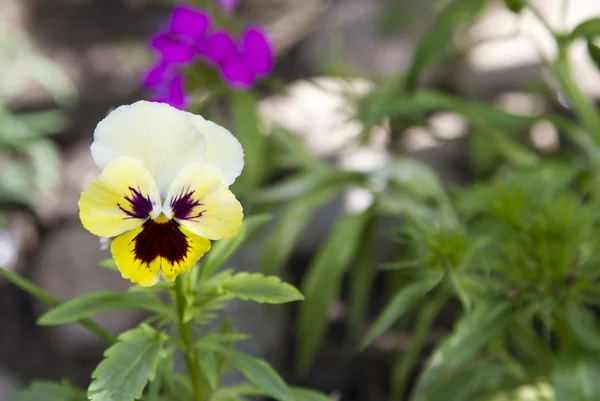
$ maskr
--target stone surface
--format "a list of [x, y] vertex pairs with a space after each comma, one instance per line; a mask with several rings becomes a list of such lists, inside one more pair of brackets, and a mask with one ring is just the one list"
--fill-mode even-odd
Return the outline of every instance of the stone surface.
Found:
[[20, 388], [20, 383], [18, 379], [8, 372], [0, 368], [0, 401], [10, 401], [10, 397]]
[[[314, 78], [310, 80], [299, 80], [291, 83], [288, 87], [285, 95], [276, 95], [265, 98], [259, 103], [259, 112], [267, 127], [277, 125], [282, 127], [299, 137], [309, 151], [319, 157], [333, 157], [339, 155], [341, 151], [350, 147], [363, 130], [362, 124], [353, 119], [356, 110], [350, 98], [368, 94], [374, 88], [374, 84], [364, 79], [345, 79], [324, 76]], [[389, 129], [385, 126], [374, 128], [371, 135], [373, 139], [373, 146], [381, 147], [388, 141]]]

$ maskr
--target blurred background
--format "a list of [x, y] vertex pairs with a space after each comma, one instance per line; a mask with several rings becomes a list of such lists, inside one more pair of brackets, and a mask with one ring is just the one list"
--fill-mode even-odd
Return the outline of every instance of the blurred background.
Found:
[[[174, 3], [154, 0], [0, 0], [0, 265], [26, 277], [62, 300], [98, 290], [126, 290], [129, 284], [116, 273], [97, 266], [110, 255], [79, 223], [77, 203], [80, 192], [99, 172], [89, 153], [94, 127], [111, 108], [149, 97], [140, 84], [140, 75], [153, 58], [146, 48], [146, 39], [168, 18]], [[262, 123], [285, 127], [314, 158], [361, 172], [386, 163], [390, 155], [410, 155], [428, 164], [441, 175], [444, 185], [466, 185], [489, 167], [488, 152], [473, 150], [478, 144], [470, 140], [468, 122], [459, 114], [443, 111], [430, 114], [422, 125], [404, 126], [398, 133], [389, 122], [375, 127], [371, 145], [349, 152], [346, 146], [365, 128], [352, 118], [355, 109], [347, 94], [362, 97], [410, 68], [418, 39], [436, 23], [436, 16], [448, 0], [242, 0], [235, 16], [246, 22], [260, 23], [268, 30], [279, 58], [273, 75], [279, 85], [260, 87], [258, 109]], [[459, 55], [424, 73], [420, 85], [464, 98], [492, 103], [501, 110], [526, 115], [549, 111], [569, 115], [569, 108], [555, 91], [539, 89], [548, 85], [543, 57], [555, 53], [551, 39], [533, 16], [510, 13], [503, 1], [489, 0], [472, 18], [456, 29], [447, 41], [467, 44]], [[327, 313], [330, 327], [306, 376], [294, 372], [293, 349], [297, 337], [294, 306], [267, 308], [235, 302], [230, 309], [239, 330], [253, 334], [248, 350], [273, 362], [287, 380], [331, 393], [346, 401], [375, 401], [388, 399], [389, 375], [396, 351], [406, 346], [410, 336], [401, 330], [385, 335], [362, 352], [348, 355], [343, 345], [348, 308], [343, 291]], [[63, 379], [85, 387], [106, 346], [79, 326], [37, 327], [35, 321], [46, 307], [0, 277], [0, 401], [8, 401], [11, 395], [35, 378]], [[363, 209], [371, 202], [367, 192], [348, 188], [303, 217], [308, 221], [280, 275], [298, 285], [307, 265], [342, 211]], [[553, 26], [570, 30], [583, 20], [600, 16], [600, 2], [591, 0], [535, 0], [535, 4]], [[600, 76], [583, 43], [575, 43], [571, 53], [574, 79], [591, 98], [600, 99]], [[530, 127], [527, 141], [539, 152], [552, 152], [560, 146], [558, 130], [552, 124], [541, 122]], [[144, 317], [136, 311], [102, 314], [97, 320], [116, 333], [132, 327]], [[260, 270], [262, 242], [258, 240], [234, 258], [241, 269]], [[385, 299], [375, 290], [365, 312], [371, 318], [380, 312]], [[382, 260], [391, 260], [395, 247], [381, 240], [375, 250]], [[440, 316], [439, 330], [447, 330], [454, 318], [452, 312]], [[280, 172], [268, 174], [274, 181]]]

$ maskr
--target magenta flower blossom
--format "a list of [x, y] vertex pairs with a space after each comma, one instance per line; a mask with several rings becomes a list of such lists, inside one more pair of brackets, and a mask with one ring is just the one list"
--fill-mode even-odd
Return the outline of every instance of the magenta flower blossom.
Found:
[[[251, 88], [257, 80], [269, 74], [274, 66], [274, 52], [266, 33], [259, 27], [247, 27], [238, 42], [225, 30], [211, 30], [210, 16], [203, 10], [187, 5], [179, 5], [174, 8], [171, 18], [166, 26], [150, 38], [149, 47], [160, 56], [158, 61], [147, 69], [141, 79], [141, 84], [152, 92], [152, 101], [164, 102], [183, 110], [188, 104], [181, 67], [191, 63], [200, 55], [209, 64], [219, 69], [223, 79], [231, 88], [242, 89]], [[217, 0], [222, 10], [227, 11], [237, 6], [239, 0]]]
[[187, 63], [193, 60], [203, 46], [205, 37], [210, 25], [210, 16], [202, 10], [185, 5], [177, 5], [174, 10], [170, 21], [166, 28], [153, 36], [150, 40], [150, 46], [161, 56], [162, 60], [171, 63]]
[[223, 31], [216, 31], [207, 38], [203, 54], [208, 61], [219, 66], [224, 80], [232, 87], [242, 89], [248, 89], [259, 79], [269, 74], [274, 66], [274, 54], [272, 46], [265, 32], [260, 27], [249, 27], [242, 33], [241, 42], [237, 44], [229, 34]]
[[147, 88], [153, 91], [152, 101], [166, 103], [178, 109], [185, 109], [187, 105], [187, 97], [185, 93], [185, 86], [183, 76], [179, 70], [168, 63], [163, 62], [153, 66], [151, 66], [142, 77], [142, 84]]
[[220, 9], [225, 13], [229, 13], [233, 11], [238, 7], [240, 0], [216, 0], [216, 2]]

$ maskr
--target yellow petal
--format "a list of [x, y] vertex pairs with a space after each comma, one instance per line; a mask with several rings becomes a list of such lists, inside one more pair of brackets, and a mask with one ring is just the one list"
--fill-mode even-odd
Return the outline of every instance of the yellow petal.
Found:
[[201, 117], [202, 116], [190, 114], [193, 125], [201, 132], [205, 139], [206, 145], [205, 161], [214, 165], [220, 170], [223, 178], [223, 182], [229, 187], [241, 173], [244, 165], [244, 156], [243, 149], [239, 141], [225, 128]]
[[79, 202], [80, 218], [84, 227], [93, 234], [102, 237], [113, 237], [140, 226], [148, 217], [155, 217], [160, 213], [161, 205], [159, 193], [154, 179], [141, 161], [127, 157], [121, 157], [106, 165], [100, 176], [91, 183], [81, 195]]
[[111, 251], [120, 272], [123, 277], [143, 286], [150, 286], [156, 283], [161, 277], [172, 282], [180, 274], [189, 271], [200, 258], [205, 253], [210, 249], [210, 241], [198, 236], [181, 226], [177, 222], [167, 220], [162, 214], [155, 220], [149, 220], [141, 227], [117, 237], [111, 244]]
[[232, 237], [237, 234], [243, 218], [243, 209], [241, 204], [222, 182], [219, 170], [211, 164], [203, 163], [196, 163], [189, 166], [176, 177], [170, 189], [163, 205], [163, 211], [167, 217], [175, 219], [183, 226], [201, 237], [213, 240]]
[[126, 156], [141, 160], [155, 179], [162, 198], [166, 195], [170, 184], [177, 174], [189, 163], [203, 160], [206, 146], [204, 138], [200, 131], [191, 124], [191, 114], [174, 108], [163, 103], [139, 101], [129, 105], [120, 106], [114, 110], [98, 124], [94, 132], [94, 142], [91, 147], [92, 155], [99, 167], [103, 168], [117, 157]]

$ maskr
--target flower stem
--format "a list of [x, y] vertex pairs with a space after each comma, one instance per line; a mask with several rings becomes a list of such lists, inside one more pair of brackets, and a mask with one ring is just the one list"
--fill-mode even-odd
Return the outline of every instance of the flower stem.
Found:
[[200, 373], [198, 369], [197, 359], [193, 344], [192, 321], [185, 322], [184, 317], [186, 306], [186, 297], [184, 285], [184, 280], [189, 275], [180, 275], [175, 282], [175, 299], [176, 305], [180, 338], [184, 348], [184, 357], [188, 372], [193, 388], [196, 401], [202, 401], [202, 388], [199, 380], [200, 378]]

